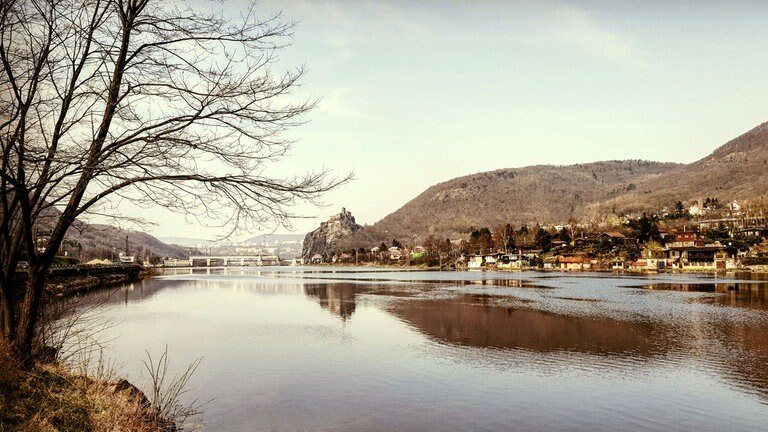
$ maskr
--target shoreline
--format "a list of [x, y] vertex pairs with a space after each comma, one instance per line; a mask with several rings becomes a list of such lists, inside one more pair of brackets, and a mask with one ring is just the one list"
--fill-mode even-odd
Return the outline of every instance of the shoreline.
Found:
[[367, 267], [389, 269], [432, 271], [452, 271], [475, 272], [495, 271], [512, 273], [530, 271], [549, 273], [604, 273], [627, 274], [662, 274], [666, 273], [675, 274], [727, 274], [736, 273], [762, 275], [768, 276], [768, 265], [745, 266], [723, 270], [717, 270], [709, 268], [687, 268], [683, 269], [675, 268], [656, 269], [652, 270], [644, 269], [570, 269], [529, 267], [510, 269], [484, 268], [470, 269], [463, 267], [411, 265], [369, 263], [338, 263], [304, 264], [305, 267], [331, 268], [338, 267]]
[[[137, 266], [85, 267], [87, 266], [60, 269], [56, 268], [50, 270], [45, 282], [44, 291], [46, 295], [57, 298], [63, 298], [83, 293], [124, 283], [136, 282], [156, 274], [155, 270]], [[16, 284], [21, 285], [25, 283], [28, 276], [24, 273], [17, 277]]]

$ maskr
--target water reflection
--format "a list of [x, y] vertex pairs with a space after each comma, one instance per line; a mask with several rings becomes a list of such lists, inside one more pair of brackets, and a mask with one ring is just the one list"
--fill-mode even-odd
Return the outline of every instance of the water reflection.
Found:
[[356, 308], [355, 299], [357, 291], [355, 285], [349, 284], [332, 284], [334, 285], [312, 283], [304, 285], [304, 291], [307, 296], [318, 298], [320, 302], [320, 306], [341, 317], [344, 322], [350, 319]]
[[680, 275], [623, 278], [611, 275], [487, 274], [408, 272], [373, 272], [367, 269], [331, 271], [262, 268], [258, 269], [180, 269], [164, 276], [83, 297], [101, 303], [102, 312], [122, 319], [119, 359], [142, 358], [149, 341], [167, 343], [194, 359], [205, 355], [197, 399], [215, 398], [221, 402], [205, 411], [211, 430], [505, 430], [516, 424], [520, 430], [758, 430], [768, 414], [768, 314], [765, 282]]
[[645, 323], [637, 323], [585, 317], [577, 318], [529, 309], [497, 307], [493, 305], [491, 296], [476, 296], [464, 295], [451, 300], [399, 302], [390, 311], [430, 337], [449, 343], [477, 347], [489, 347], [519, 349], [544, 353], [548, 352], [565, 351], [605, 355], [630, 354], [648, 356], [661, 354], [675, 348], [676, 341], [670, 339], [664, 329]]
[[768, 283], [658, 283], [644, 286], [644, 288], [651, 290], [666, 290], [690, 292], [715, 293], [719, 295], [698, 298], [697, 301], [704, 303], [726, 306], [739, 307], [754, 309], [768, 310]]
[[110, 287], [81, 294], [63, 300], [71, 306], [79, 304], [91, 306], [102, 304], [104, 305], [121, 303], [127, 305], [132, 302], [138, 302], [151, 297], [166, 288], [175, 284], [169, 281], [143, 279], [143, 280], [114, 287]]
[[707, 364], [717, 369], [727, 382], [760, 394], [763, 398], [762, 402], [768, 406], [768, 351], [768, 329], [763, 326], [749, 326], [735, 325], [731, 323], [721, 323], [709, 329], [707, 338], [701, 340], [701, 346], [698, 355], [705, 360]]

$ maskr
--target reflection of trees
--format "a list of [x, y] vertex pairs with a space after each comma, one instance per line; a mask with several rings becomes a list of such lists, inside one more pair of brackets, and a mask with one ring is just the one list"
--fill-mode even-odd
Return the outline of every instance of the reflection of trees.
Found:
[[182, 281], [174, 280], [152, 279], [144, 279], [139, 281], [109, 287], [99, 288], [92, 291], [61, 300], [68, 303], [67, 307], [87, 307], [122, 303], [126, 304], [141, 301], [150, 298], [165, 288], [180, 284]]
[[356, 290], [354, 284], [346, 283], [335, 283], [333, 284], [304, 284], [304, 290], [306, 295], [318, 298], [322, 307], [339, 316], [345, 321], [350, 319], [356, 308], [355, 299]]
[[762, 284], [717, 284], [715, 291], [724, 295], [715, 298], [715, 303], [724, 305], [768, 310], [768, 285]]
[[474, 285], [493, 286], [504, 287], [527, 288], [542, 288], [523, 279], [482, 279], [480, 280], [475, 280], [463, 281], [463, 284], [468, 285]]

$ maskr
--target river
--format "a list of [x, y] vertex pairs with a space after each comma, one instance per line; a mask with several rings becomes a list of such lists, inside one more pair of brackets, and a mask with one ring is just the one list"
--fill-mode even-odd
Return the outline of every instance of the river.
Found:
[[116, 362], [117, 372], [139, 385], [147, 379], [141, 360], [159, 357], [167, 345], [172, 371], [178, 371], [202, 357], [183, 400], [207, 401], [202, 418], [207, 431], [680, 431], [751, 431], [768, 429], [768, 281], [721, 276], [668, 274], [636, 276], [590, 273], [423, 272], [324, 267], [257, 268], [167, 270], [164, 275], [122, 287], [94, 292], [77, 300], [81, 306], [92, 306], [85, 314], [103, 323], [97, 337], [106, 344], [105, 354]]

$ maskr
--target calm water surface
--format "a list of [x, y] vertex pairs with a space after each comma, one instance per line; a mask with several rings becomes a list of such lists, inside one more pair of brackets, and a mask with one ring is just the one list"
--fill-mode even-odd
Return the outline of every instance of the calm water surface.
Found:
[[119, 360], [118, 371], [138, 384], [147, 378], [141, 363], [149, 351], [156, 359], [167, 345], [172, 366], [179, 370], [198, 358], [203, 358], [186, 399], [210, 400], [202, 418], [208, 431], [587, 431], [645, 430], [666, 431], [768, 431], [768, 285], [767, 281], [697, 275], [619, 276], [602, 274], [402, 272], [347, 268], [247, 268], [243, 269], [181, 269], [153, 279], [84, 297], [79, 303], [98, 305], [88, 313], [113, 324], [98, 335], [109, 343], [108, 356]]

